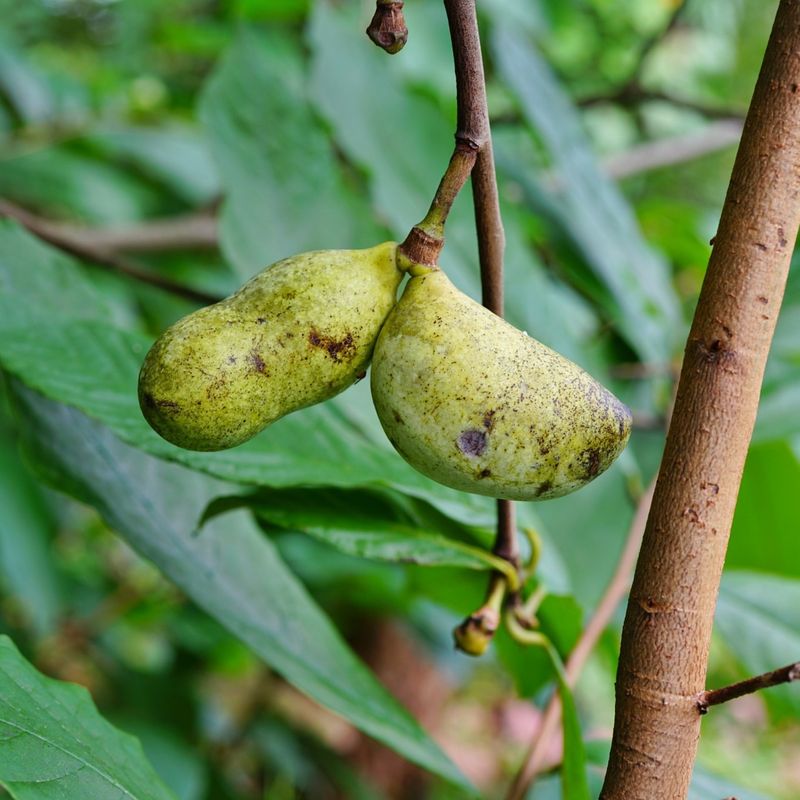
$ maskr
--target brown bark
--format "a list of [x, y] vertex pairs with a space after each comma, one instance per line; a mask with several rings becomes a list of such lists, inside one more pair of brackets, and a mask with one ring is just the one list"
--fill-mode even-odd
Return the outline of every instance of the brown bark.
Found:
[[782, 0], [747, 118], [713, 250], [688, 340], [672, 421], [626, 615], [617, 681], [616, 723], [602, 800], [674, 800], [687, 796], [701, 722], [696, 698], [704, 688], [714, 607], [741, 476], [755, 418], [763, 373], [782, 297], [800, 215], [800, 1]]

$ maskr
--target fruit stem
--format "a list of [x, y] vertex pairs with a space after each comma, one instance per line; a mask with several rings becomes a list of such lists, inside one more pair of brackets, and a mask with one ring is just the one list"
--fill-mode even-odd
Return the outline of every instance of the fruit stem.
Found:
[[538, 631], [531, 630], [519, 619], [514, 610], [509, 609], [505, 616], [506, 627], [511, 636], [519, 643], [526, 646], [546, 646], [549, 642], [548, 636]]
[[425, 272], [435, 267], [444, 244], [444, 234], [446, 221], [455, 199], [469, 177], [477, 158], [477, 150], [468, 143], [457, 141], [454, 151], [427, 213], [423, 220], [413, 227], [404, 241], [398, 248], [400, 256], [399, 262], [400, 268], [413, 273], [414, 268], [423, 267]]
[[502, 607], [508, 587], [507, 579], [501, 573], [493, 573], [484, 603], [479, 609], [471, 614], [458, 626], [453, 631], [455, 646], [464, 653], [474, 656], [481, 656], [488, 647], [499, 625]]
[[[457, 92], [457, 127], [455, 135], [456, 144], [451, 158], [426, 217], [410, 231], [407, 238], [400, 246], [401, 261], [429, 268], [435, 267], [444, 242], [444, 227], [453, 202], [471, 174], [477, 161], [481, 161], [484, 168], [481, 172], [483, 178], [480, 182], [482, 189], [495, 182], [491, 154], [488, 113], [482, 55], [476, 15], [475, 0], [444, 0], [452, 44]], [[476, 216], [480, 225], [488, 219], [478, 211], [479, 202], [476, 198]], [[490, 168], [491, 173], [487, 182], [486, 167]], [[482, 151], [488, 144], [488, 157]]]

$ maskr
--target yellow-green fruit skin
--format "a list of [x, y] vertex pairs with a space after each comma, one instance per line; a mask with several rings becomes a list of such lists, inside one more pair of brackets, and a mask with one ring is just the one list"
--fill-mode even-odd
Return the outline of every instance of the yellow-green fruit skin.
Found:
[[395, 448], [414, 468], [442, 484], [468, 492], [513, 500], [540, 500], [562, 496], [581, 487], [603, 472], [623, 450], [631, 433], [631, 411], [582, 369], [490, 312], [456, 289], [440, 269], [411, 279], [384, 326], [376, 344], [371, 375], [372, 396], [383, 428]]
[[396, 243], [388, 242], [369, 249], [316, 251], [298, 254], [267, 267], [228, 298], [185, 317], [164, 332], [146, 356], [139, 377], [139, 402], [145, 418], [162, 437], [183, 448], [204, 451], [226, 449], [244, 442], [272, 422], [293, 411], [326, 400], [353, 384], [366, 370], [380, 329], [395, 302], [402, 274], [396, 266]]

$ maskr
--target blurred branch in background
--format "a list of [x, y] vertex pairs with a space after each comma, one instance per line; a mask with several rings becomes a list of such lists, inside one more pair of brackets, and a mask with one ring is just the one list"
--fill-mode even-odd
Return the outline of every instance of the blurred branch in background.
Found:
[[62, 226], [43, 219], [28, 211], [6, 200], [0, 199], [0, 216], [15, 220], [40, 239], [81, 260], [94, 265], [115, 271], [141, 282], [160, 288], [183, 298], [205, 304], [214, 303], [222, 298], [206, 292], [179, 284], [142, 266], [137, 262], [120, 255], [102, 245], [87, 239], [80, 231], [68, 229]]
[[158, 219], [142, 223], [101, 228], [71, 225], [66, 223], [46, 222], [50, 230], [80, 244], [101, 250], [145, 253], [181, 250], [216, 250], [219, 244], [217, 216], [211, 212], [201, 212], [168, 218]]
[[[655, 484], [654, 480], [640, 498], [615, 570], [595, 610], [565, 664], [566, 678], [569, 688], [574, 688], [591, 653], [628, 591], [651, 505]], [[551, 752], [553, 740], [559, 735], [559, 723], [561, 719], [561, 704], [558, 693], [554, 692], [545, 710], [542, 721], [530, 745], [522, 765], [512, 781], [505, 800], [522, 800], [545, 765], [546, 755]]]
[[740, 139], [743, 126], [743, 121], [726, 118], [714, 122], [696, 131], [678, 136], [665, 138], [637, 145], [623, 152], [604, 158], [601, 165], [606, 174], [615, 179], [620, 179], [669, 166], [675, 166], [736, 145]]

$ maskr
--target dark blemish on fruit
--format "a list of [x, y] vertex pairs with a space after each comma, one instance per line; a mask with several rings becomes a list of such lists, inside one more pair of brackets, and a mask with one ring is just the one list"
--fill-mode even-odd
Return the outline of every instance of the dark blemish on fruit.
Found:
[[788, 242], [785, 236], [785, 233], [783, 228], [779, 226], [777, 229], [779, 240], [779, 244], [781, 248], [785, 248]]
[[230, 364], [236, 364], [237, 360], [235, 356], [231, 355], [227, 358], [227, 363]]
[[265, 324], [266, 322], [266, 318], [262, 317], [260, 317], [256, 319], [256, 324], [261, 325]]
[[404, 421], [400, 414], [395, 410], [393, 410], [393, 416], [395, 420], [398, 424], [404, 424]]
[[598, 475], [601, 461], [599, 452], [595, 449], [590, 449], [585, 451], [581, 455], [581, 460], [584, 466], [586, 478], [592, 478]]
[[757, 301], [763, 304], [768, 304], [768, 298], [765, 296], [761, 295], [757, 297]]
[[798, 89], [798, 85], [797, 83], [793, 83], [790, 85], [790, 89], [791, 93], [797, 93]]
[[483, 469], [477, 476], [478, 479], [483, 479], [488, 477], [492, 475], [491, 470], [487, 469]]
[[764, 243], [756, 242], [755, 245], [761, 252], [767, 251], [767, 247]]
[[471, 457], [478, 457], [485, 451], [487, 443], [487, 436], [485, 432], [478, 430], [466, 430], [460, 434], [457, 440], [457, 445], [464, 454]]
[[618, 429], [620, 438], [624, 437], [626, 432], [630, 427], [632, 423], [632, 413], [628, 407], [620, 402], [618, 401], [613, 404], [613, 413], [618, 425]]
[[156, 400], [156, 405], [160, 408], [170, 409], [173, 410], [177, 410], [180, 408], [179, 403], [169, 400]]
[[330, 357], [337, 363], [355, 356], [356, 350], [354, 339], [351, 333], [347, 333], [342, 339], [338, 340], [332, 337], [320, 333], [313, 328], [309, 333], [308, 340], [312, 346], [325, 350]]
[[264, 374], [265, 370], [265, 363], [257, 351], [252, 350], [248, 356], [248, 360], [251, 365], [256, 372]]
[[366, 377], [366, 370], [363, 370], [357, 374], [356, 377], [355, 381], [356, 383], [362, 380]]
[[142, 397], [145, 406], [151, 409], [159, 408], [166, 409], [178, 410], [180, 407], [178, 403], [174, 401], [162, 399], [155, 399], [151, 392], [145, 392]]
[[494, 424], [494, 416], [497, 410], [493, 409], [484, 413], [483, 424], [484, 428], [490, 432]]
[[538, 497], [548, 492], [552, 489], [553, 485], [551, 481], [547, 480], [540, 484], [536, 491], [536, 496]]

